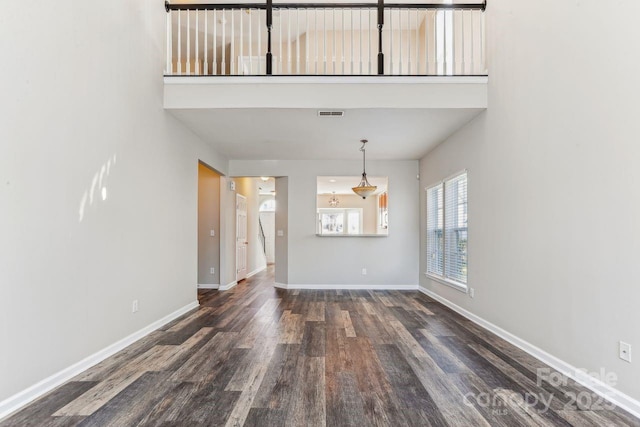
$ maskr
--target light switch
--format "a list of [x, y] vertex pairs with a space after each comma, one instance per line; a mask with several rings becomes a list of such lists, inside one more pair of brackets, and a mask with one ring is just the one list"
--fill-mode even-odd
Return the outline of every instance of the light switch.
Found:
[[279, 237], [283, 237], [284, 235], [284, 231], [282, 230], [277, 230], [277, 236]]
[[213, 230], [210, 230], [210, 235], [211, 237], [215, 237], [215, 230], [211, 229]]

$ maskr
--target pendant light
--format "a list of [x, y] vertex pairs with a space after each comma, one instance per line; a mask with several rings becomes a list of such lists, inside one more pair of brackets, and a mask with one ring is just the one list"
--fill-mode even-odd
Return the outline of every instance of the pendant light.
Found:
[[333, 193], [332, 191], [332, 195], [328, 201], [328, 203], [331, 208], [335, 208], [338, 207], [339, 203], [339, 199], [336, 196], [335, 190]]
[[368, 181], [366, 174], [366, 167], [365, 146], [368, 140], [365, 139], [361, 140], [362, 146], [360, 150], [363, 154], [363, 171], [361, 180], [358, 186], [351, 188], [356, 194], [364, 199], [369, 196], [375, 193], [377, 186], [372, 186]]

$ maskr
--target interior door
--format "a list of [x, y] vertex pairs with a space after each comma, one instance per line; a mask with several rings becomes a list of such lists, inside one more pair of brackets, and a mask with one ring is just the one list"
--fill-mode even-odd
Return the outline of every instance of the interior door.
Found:
[[247, 275], [247, 248], [248, 244], [247, 237], [247, 201], [246, 197], [240, 194], [236, 194], [236, 268], [237, 272], [236, 277], [236, 282], [245, 279]]

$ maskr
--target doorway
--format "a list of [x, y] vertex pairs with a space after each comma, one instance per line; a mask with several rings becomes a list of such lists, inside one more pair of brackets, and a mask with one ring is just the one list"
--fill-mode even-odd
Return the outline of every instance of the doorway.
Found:
[[246, 278], [247, 278], [247, 267], [248, 243], [247, 234], [248, 222], [247, 213], [247, 199], [244, 195], [237, 193], [236, 196], [236, 281], [238, 282]]
[[[221, 285], [220, 290], [228, 290], [239, 282], [251, 285], [254, 282], [250, 279], [262, 272], [256, 280], [273, 280], [276, 275], [279, 283], [286, 283], [287, 269], [287, 193], [287, 178], [259, 177], [241, 177], [221, 178], [223, 195], [221, 225], [223, 234], [221, 240], [225, 243], [221, 252], [223, 271], [221, 280], [227, 285]], [[280, 271], [276, 271], [275, 264], [277, 264]]]
[[219, 287], [220, 283], [220, 181], [221, 174], [202, 162], [198, 162], [198, 204], [197, 208], [198, 228], [198, 240], [197, 279], [198, 288], [205, 289], [215, 289]]
[[275, 262], [275, 206], [275, 196], [272, 194], [260, 194], [259, 220], [260, 232], [260, 237], [265, 255], [267, 265], [273, 265]]

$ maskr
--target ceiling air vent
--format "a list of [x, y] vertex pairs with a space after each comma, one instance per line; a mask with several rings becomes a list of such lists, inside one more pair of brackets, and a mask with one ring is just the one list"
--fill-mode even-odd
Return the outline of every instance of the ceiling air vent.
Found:
[[323, 117], [340, 117], [344, 116], [344, 111], [324, 111], [320, 110], [322, 111], [318, 111], [318, 116]]

